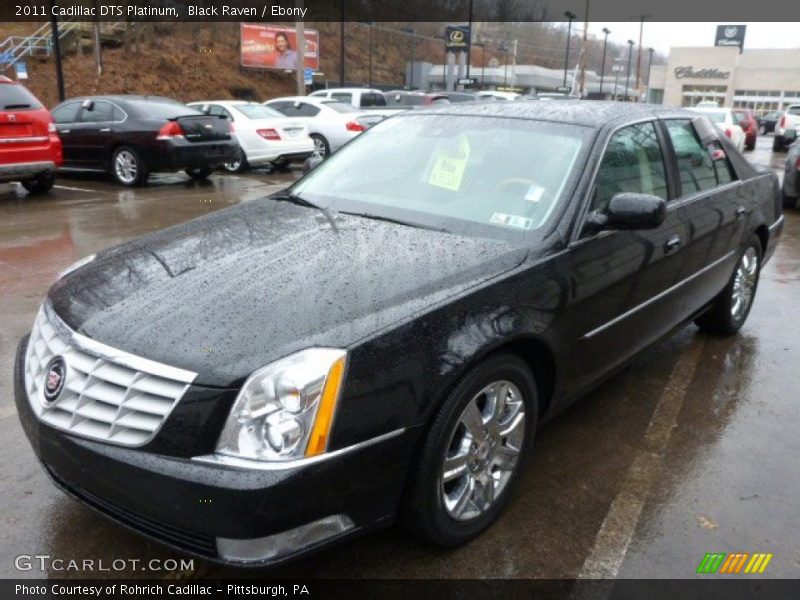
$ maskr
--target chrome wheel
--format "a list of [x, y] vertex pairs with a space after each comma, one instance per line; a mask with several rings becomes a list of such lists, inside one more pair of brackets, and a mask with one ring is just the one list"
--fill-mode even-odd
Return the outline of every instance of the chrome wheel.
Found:
[[233, 173], [241, 170], [244, 160], [244, 152], [240, 149], [236, 159], [234, 161], [223, 164], [223, 168], [228, 171]]
[[509, 381], [501, 380], [489, 384], [470, 400], [458, 420], [452, 433], [442, 466], [440, 487], [444, 506], [448, 515], [457, 521], [467, 521], [483, 515], [502, 493], [507, 485], [519, 460], [525, 436], [525, 407], [519, 387]]
[[735, 321], [739, 321], [744, 318], [752, 301], [757, 281], [758, 271], [758, 254], [755, 248], [750, 245], [744, 253], [741, 258], [735, 274], [732, 292], [731, 315]]
[[325, 157], [327, 153], [325, 142], [322, 138], [318, 137], [313, 137], [314, 145], [314, 153], [321, 157]]
[[135, 182], [138, 174], [138, 161], [134, 154], [128, 150], [121, 150], [117, 152], [114, 163], [115, 174], [120, 181], [125, 184], [131, 184]]

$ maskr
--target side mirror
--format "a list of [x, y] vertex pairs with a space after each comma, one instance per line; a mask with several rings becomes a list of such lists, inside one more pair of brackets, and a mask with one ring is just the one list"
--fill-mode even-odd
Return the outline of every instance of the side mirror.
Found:
[[95, 104], [93, 100], [88, 99], [83, 101], [82, 106], [84, 110], [90, 111], [94, 110]]
[[666, 215], [666, 200], [653, 195], [636, 193], [619, 193], [612, 197], [605, 213], [591, 213], [588, 223], [596, 229], [613, 230], [642, 230], [658, 228], [664, 222]]
[[305, 160], [303, 166], [302, 171], [304, 174], [309, 172], [314, 169], [323, 162], [324, 158], [318, 154], [313, 154], [312, 156]]

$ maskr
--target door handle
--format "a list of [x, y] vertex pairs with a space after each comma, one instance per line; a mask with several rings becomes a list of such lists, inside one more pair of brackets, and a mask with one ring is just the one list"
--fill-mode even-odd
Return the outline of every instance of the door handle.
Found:
[[70, 133], [71, 130], [69, 129], [60, 129], [62, 130], [57, 130], [59, 134], [66, 134]]
[[748, 214], [748, 210], [743, 206], [739, 206], [735, 211], [735, 215], [737, 219], [741, 219], [742, 218]]
[[665, 254], [668, 254], [679, 248], [681, 244], [681, 238], [677, 235], [671, 235], [666, 241], [664, 245], [664, 250]]
[[102, 133], [110, 132], [112, 130], [109, 128], [102, 128], [98, 131]]

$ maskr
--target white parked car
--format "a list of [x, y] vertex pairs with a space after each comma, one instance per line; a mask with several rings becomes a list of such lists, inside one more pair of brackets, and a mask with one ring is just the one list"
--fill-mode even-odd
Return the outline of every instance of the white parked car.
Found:
[[286, 169], [292, 161], [303, 161], [314, 153], [314, 142], [309, 136], [308, 128], [302, 120], [288, 118], [280, 112], [257, 103], [242, 101], [202, 101], [187, 104], [209, 115], [222, 115], [229, 119], [240, 146], [241, 153], [238, 160], [224, 165], [225, 169], [231, 172], [239, 172], [251, 167], [257, 167], [269, 164], [278, 169]]
[[[773, 144], [773, 151], [781, 151], [785, 149], [787, 145], [791, 144], [800, 132], [800, 104], [793, 104], [788, 106], [786, 110], [776, 123]], [[786, 134], [787, 130], [793, 130], [797, 133], [788, 140]]]
[[323, 157], [335, 151], [351, 139], [367, 129], [377, 121], [382, 120], [382, 116], [363, 112], [348, 104], [329, 99], [310, 96], [293, 96], [279, 98], [267, 101], [264, 105], [278, 111], [286, 116], [303, 121], [308, 128], [309, 134], [315, 145], [315, 152]]
[[512, 101], [521, 95], [513, 92], [506, 92], [491, 90], [485, 90], [484, 91], [480, 91], [476, 94], [482, 99], [487, 100]]
[[701, 114], [707, 117], [728, 137], [739, 152], [743, 152], [745, 144], [745, 140], [746, 136], [743, 130], [737, 123], [735, 116], [730, 108], [696, 106], [688, 109]]

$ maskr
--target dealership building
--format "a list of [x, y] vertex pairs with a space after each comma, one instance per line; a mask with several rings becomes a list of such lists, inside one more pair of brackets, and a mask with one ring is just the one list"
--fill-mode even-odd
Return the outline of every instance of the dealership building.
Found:
[[753, 109], [759, 116], [771, 111], [784, 110], [789, 104], [800, 103], [800, 49], [744, 49], [740, 54], [739, 47], [709, 46], [671, 48], [666, 65], [653, 65], [650, 75], [649, 102], [679, 106], [693, 106], [702, 101], [716, 101], [721, 106]]

